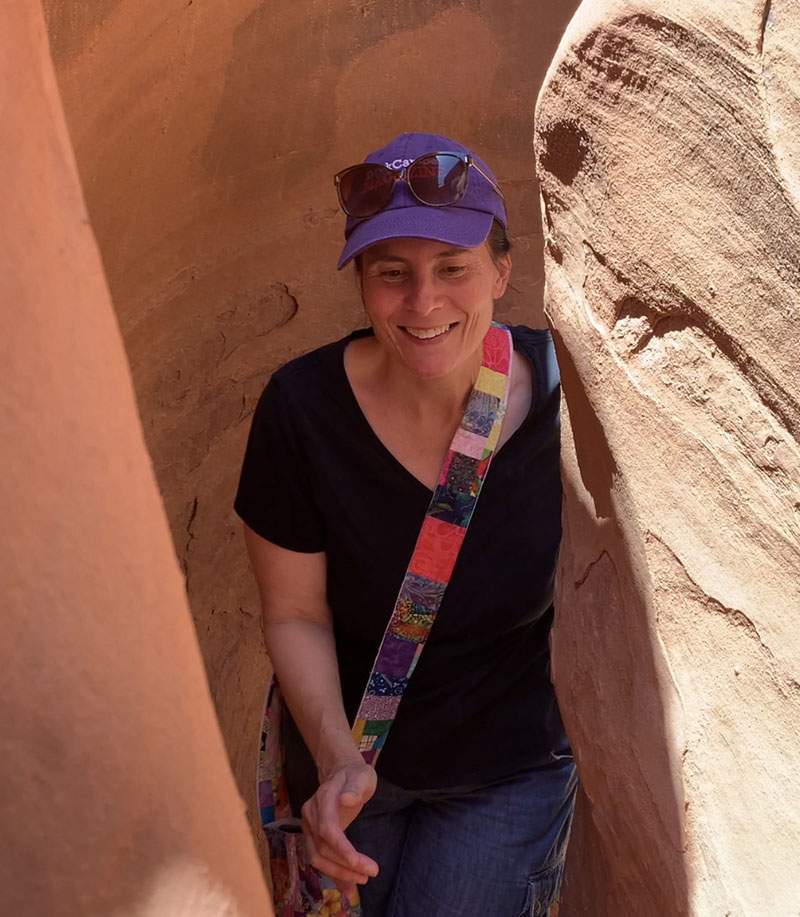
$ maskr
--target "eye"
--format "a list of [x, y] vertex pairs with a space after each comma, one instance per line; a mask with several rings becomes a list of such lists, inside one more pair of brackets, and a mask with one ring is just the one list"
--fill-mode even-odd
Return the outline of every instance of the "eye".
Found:
[[457, 277], [464, 273], [467, 269], [467, 265], [463, 264], [447, 264], [443, 266], [442, 270], [445, 276], [450, 277]]
[[404, 279], [407, 273], [401, 268], [385, 268], [380, 271], [379, 275], [382, 279], [392, 282]]

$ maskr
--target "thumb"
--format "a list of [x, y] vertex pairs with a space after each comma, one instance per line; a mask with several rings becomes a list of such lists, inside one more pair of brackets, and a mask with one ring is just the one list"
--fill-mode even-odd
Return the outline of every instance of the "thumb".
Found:
[[349, 773], [339, 796], [341, 804], [348, 807], [360, 805], [370, 798], [374, 791], [374, 778], [371, 772], [367, 769]]

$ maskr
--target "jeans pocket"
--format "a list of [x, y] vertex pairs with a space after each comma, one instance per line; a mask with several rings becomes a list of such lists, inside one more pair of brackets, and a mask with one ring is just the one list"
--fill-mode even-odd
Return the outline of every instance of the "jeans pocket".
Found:
[[530, 876], [528, 880], [528, 894], [525, 907], [518, 917], [545, 917], [550, 907], [557, 900], [560, 889], [564, 866], [563, 861], [554, 866], [547, 867]]

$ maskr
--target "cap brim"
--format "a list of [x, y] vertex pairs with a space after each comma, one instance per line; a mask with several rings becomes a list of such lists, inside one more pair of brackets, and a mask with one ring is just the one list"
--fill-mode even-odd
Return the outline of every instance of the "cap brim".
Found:
[[456, 207], [438, 208], [420, 205], [384, 211], [356, 225], [346, 242], [339, 259], [337, 267], [341, 270], [348, 262], [374, 244], [390, 239], [411, 237], [434, 240], [466, 248], [475, 247], [483, 243], [489, 234], [494, 216], [488, 212]]

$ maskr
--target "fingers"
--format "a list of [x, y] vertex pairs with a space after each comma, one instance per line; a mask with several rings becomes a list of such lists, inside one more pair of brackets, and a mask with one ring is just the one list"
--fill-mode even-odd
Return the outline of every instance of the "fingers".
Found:
[[364, 884], [370, 879], [370, 874], [356, 869], [351, 868], [337, 860], [324, 855], [319, 849], [311, 836], [306, 836], [306, 842], [310, 861], [315, 867], [336, 880], [338, 886], [347, 893], [352, 893], [354, 884]]
[[316, 819], [313, 806], [305, 805], [309, 808], [304, 807], [302, 820], [304, 833], [309, 841], [309, 852], [319, 860], [312, 859], [313, 865], [326, 872], [333, 877], [363, 883], [368, 877], [378, 874], [378, 865], [372, 859], [358, 852], [339, 826], [337, 817]]
[[370, 876], [377, 875], [378, 865], [374, 860], [358, 852], [344, 834], [344, 829], [357, 816], [364, 804], [374, 793], [376, 782], [375, 771], [364, 765], [353, 769], [346, 768], [322, 783], [315, 794], [304, 805], [301, 812], [303, 829], [307, 839], [310, 858], [313, 865], [341, 883], [344, 891], [352, 890], [352, 883], [365, 883]]

